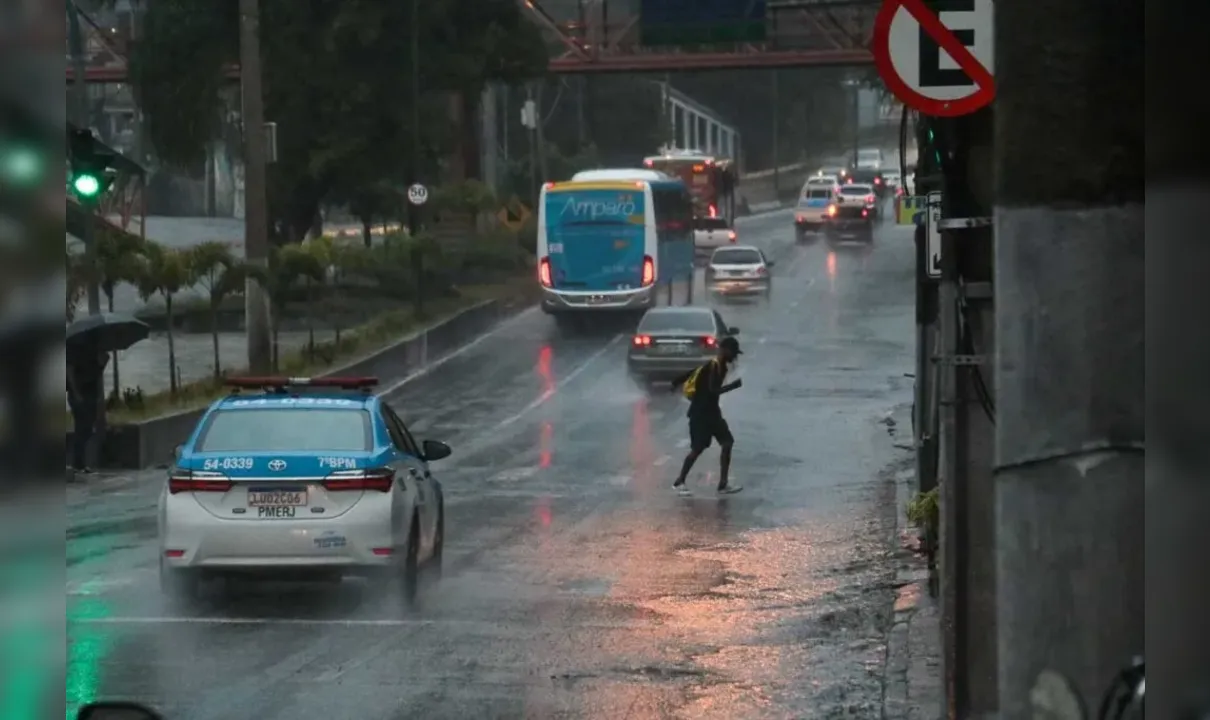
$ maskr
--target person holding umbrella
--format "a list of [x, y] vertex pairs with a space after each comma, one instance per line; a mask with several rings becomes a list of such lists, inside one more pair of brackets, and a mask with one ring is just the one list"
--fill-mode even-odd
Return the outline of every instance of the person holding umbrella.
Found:
[[73, 441], [71, 451], [71, 465], [76, 472], [91, 473], [87, 460], [89, 444], [101, 418], [104, 375], [110, 353], [128, 348], [149, 335], [149, 326], [136, 318], [125, 315], [105, 313], [82, 318], [67, 327], [66, 346], [68, 401], [73, 418]]
[[67, 355], [67, 379], [68, 401], [73, 419], [73, 432], [71, 454], [71, 468], [79, 473], [92, 473], [87, 461], [87, 448], [100, 419], [102, 387], [105, 369], [110, 356], [95, 343], [82, 342], [69, 345]]

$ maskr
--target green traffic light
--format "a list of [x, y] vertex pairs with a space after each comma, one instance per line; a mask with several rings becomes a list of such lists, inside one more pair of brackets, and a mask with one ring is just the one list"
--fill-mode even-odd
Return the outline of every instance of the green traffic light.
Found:
[[83, 197], [90, 198], [96, 195], [100, 192], [101, 184], [99, 179], [95, 176], [87, 174], [79, 174], [73, 180], [73, 186], [77, 194]]

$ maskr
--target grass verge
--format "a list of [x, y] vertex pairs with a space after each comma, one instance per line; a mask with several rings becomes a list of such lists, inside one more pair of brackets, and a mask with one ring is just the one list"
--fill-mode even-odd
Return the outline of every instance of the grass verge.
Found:
[[[527, 275], [498, 283], [459, 288], [457, 297], [436, 300], [427, 305], [424, 317], [416, 318], [410, 306], [382, 314], [364, 324], [344, 331], [339, 341], [316, 342], [315, 347], [283, 354], [279, 361], [278, 374], [294, 377], [321, 375], [376, 353], [425, 327], [440, 323], [461, 311], [487, 300], [509, 303], [525, 302], [536, 298], [536, 288], [532, 278]], [[120, 406], [107, 412], [108, 425], [132, 424], [167, 414], [202, 408], [230, 391], [219, 381], [210, 378], [183, 385], [175, 395], [165, 391], [144, 396], [139, 407]]]

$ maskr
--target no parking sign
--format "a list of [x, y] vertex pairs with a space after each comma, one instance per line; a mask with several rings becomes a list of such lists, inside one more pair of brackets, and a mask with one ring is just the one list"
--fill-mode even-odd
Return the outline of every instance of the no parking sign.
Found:
[[995, 83], [993, 71], [994, 47], [994, 0], [937, 0], [932, 10], [921, 0], [885, 0], [875, 20], [872, 47], [876, 65], [887, 88], [902, 102], [926, 115], [950, 117], [972, 113], [988, 105], [995, 97]]

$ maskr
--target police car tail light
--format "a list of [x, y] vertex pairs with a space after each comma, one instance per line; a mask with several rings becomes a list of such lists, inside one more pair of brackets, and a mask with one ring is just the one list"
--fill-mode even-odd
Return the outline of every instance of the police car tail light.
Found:
[[553, 287], [551, 265], [549, 257], [543, 257], [539, 263], [539, 280], [541, 285], [545, 287]]
[[225, 493], [232, 488], [233, 482], [220, 473], [179, 469], [175, 469], [169, 474], [168, 489], [170, 494], [207, 492]]
[[394, 482], [394, 470], [390, 468], [339, 471], [331, 474], [322, 481], [322, 486], [329, 491], [366, 491], [389, 492]]
[[654, 261], [651, 256], [645, 256], [643, 260], [642, 271], [642, 286], [648, 286], [653, 284], [655, 280], [655, 274]]

